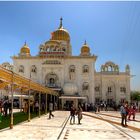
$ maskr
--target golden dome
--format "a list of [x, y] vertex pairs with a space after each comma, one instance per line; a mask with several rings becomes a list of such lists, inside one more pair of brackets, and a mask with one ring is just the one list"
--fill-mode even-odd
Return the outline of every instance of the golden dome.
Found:
[[26, 41], [24, 45], [21, 49], [20, 52], [20, 54], [23, 54], [30, 55], [30, 48], [27, 46]]
[[51, 39], [54, 40], [59, 40], [70, 41], [70, 37], [68, 31], [67, 30], [63, 28], [62, 23], [62, 18], [60, 18], [60, 25], [58, 29], [56, 31], [52, 32], [52, 36]]
[[83, 54], [88, 53], [89, 54], [90, 53], [90, 49], [86, 43], [86, 40], [85, 42], [81, 49], [81, 52], [82, 54], [85, 53]]

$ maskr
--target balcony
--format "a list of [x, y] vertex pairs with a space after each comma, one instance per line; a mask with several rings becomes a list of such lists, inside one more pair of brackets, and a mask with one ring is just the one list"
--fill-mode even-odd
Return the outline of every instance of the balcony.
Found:
[[57, 83], [49, 83], [45, 85], [45, 87], [52, 88], [55, 90], [61, 90], [61, 88], [60, 83], [55, 84]]

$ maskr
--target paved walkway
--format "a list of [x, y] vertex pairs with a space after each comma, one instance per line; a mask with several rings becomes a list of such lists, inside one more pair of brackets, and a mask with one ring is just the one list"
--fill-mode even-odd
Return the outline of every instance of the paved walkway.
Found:
[[[13, 129], [7, 129], [0, 131], [0, 140], [8, 140], [6, 139], [15, 140], [56, 140], [58, 139], [63, 140], [67, 139], [68, 140], [102, 140], [114, 140], [112, 139], [119, 140], [128, 140], [135, 139], [139, 140], [140, 138], [140, 132], [127, 128], [123, 128], [120, 126], [112, 124], [103, 120], [88, 116], [87, 115], [91, 115], [102, 118], [102, 117], [107, 119], [120, 122], [120, 118], [117, 118], [99, 114], [90, 113], [86, 113], [86, 115], [84, 115], [80, 125], [77, 124], [77, 116], [76, 118], [76, 122], [74, 125], [70, 125], [69, 120], [69, 112], [65, 111], [56, 111], [52, 113], [56, 116], [52, 119], [48, 119], [48, 115], [41, 116], [40, 118], [36, 118], [31, 120], [31, 122], [25, 122], [15, 126], [14, 127]], [[140, 122], [128, 122], [128, 125], [136, 126], [136, 127], [140, 128]], [[120, 116], [119, 113], [115, 112], [101, 112], [108, 115], [112, 115]], [[138, 119], [140, 116], [140, 114], [138, 114], [137, 117]]]

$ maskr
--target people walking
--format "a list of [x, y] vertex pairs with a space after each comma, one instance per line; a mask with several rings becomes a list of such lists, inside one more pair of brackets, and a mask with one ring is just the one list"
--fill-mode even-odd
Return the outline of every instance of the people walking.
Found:
[[11, 115], [12, 107], [12, 103], [10, 99], [8, 102], [9, 115]]
[[41, 104], [41, 110], [44, 114], [45, 112], [45, 103], [43, 101]]
[[129, 109], [128, 118], [129, 121], [131, 117], [131, 114], [133, 116], [133, 120], [135, 120], [136, 109], [135, 105], [131, 105]]
[[[75, 119], [76, 107], [75, 109], [74, 105], [73, 103], [70, 109], [70, 124], [76, 124], [75, 123]], [[73, 119], [73, 123], [72, 122]]]
[[53, 107], [53, 103], [51, 101], [49, 104], [49, 119], [51, 119], [51, 116], [54, 117], [53, 113], [52, 115]]
[[80, 105], [79, 104], [77, 112], [78, 118], [78, 124], [82, 124], [80, 122], [82, 118], [82, 109]]
[[125, 103], [126, 116], [126, 120], [127, 122], [127, 117], [129, 113], [129, 106], [127, 100]]
[[127, 103], [123, 103], [121, 107], [120, 106], [121, 119], [121, 125], [124, 127], [128, 126], [127, 125], [127, 112], [125, 107], [127, 106]]
[[34, 107], [36, 115], [38, 114], [39, 110], [39, 104], [37, 100], [35, 103], [35, 109]]
[[4, 112], [4, 116], [7, 116], [8, 108], [8, 100], [5, 100], [3, 104]]

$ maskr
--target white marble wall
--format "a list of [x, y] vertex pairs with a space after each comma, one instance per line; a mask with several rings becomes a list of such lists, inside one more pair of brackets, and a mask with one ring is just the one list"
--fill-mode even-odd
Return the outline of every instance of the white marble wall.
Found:
[[[124, 72], [125, 73], [115, 74], [102, 74], [99, 72], [96, 73], [94, 70], [95, 70], [95, 61], [94, 56], [92, 60], [92, 58], [81, 58], [72, 57], [68, 58], [42, 58], [18, 59], [14, 59], [14, 71], [24, 76], [29, 78], [30, 76], [31, 66], [34, 65], [37, 67], [37, 74], [35, 75], [31, 75], [32, 80], [44, 85], [45, 83], [45, 78], [47, 74], [52, 72], [56, 74], [58, 77], [60, 84], [61, 87], [63, 87], [65, 83], [73, 82], [78, 88], [78, 93], [82, 96], [88, 96], [88, 100], [91, 104], [95, 102], [95, 84], [100, 84], [101, 88], [100, 87], [102, 98], [102, 100], [106, 100], [107, 87], [112, 85], [114, 86], [113, 91], [115, 95], [115, 99], [118, 104], [120, 100], [123, 96], [125, 96], [126, 100], [130, 101], [130, 75], [129, 75]], [[70, 79], [69, 72], [69, 66], [74, 64], [75, 68], [75, 75], [73, 75], [73, 79]], [[62, 63], [60, 64], [42, 64], [47, 60], [54, 60], [54, 59], [59, 61]], [[84, 82], [88, 82], [89, 84], [89, 89], [86, 93], [82, 90], [82, 86]], [[83, 74], [82, 69], [84, 65], [88, 65], [89, 67], [89, 73], [84, 73]], [[120, 91], [120, 87], [122, 86], [126, 87], [126, 91], [125, 95], [123, 95]], [[19, 73], [19, 65], [23, 65], [25, 69], [24, 73]]]
[[[116, 103], [120, 103], [119, 102], [121, 98], [126, 98], [126, 100], [130, 102], [130, 76], [128, 75], [125, 72], [120, 74], [119, 75], [117, 74], [118, 75], [112, 74], [113, 75], [109, 74], [102, 74], [101, 76], [101, 73], [96, 73], [95, 76], [95, 84], [98, 83], [100, 83], [101, 87], [102, 97], [103, 100], [106, 100], [106, 94], [108, 86], [110, 86], [114, 85], [115, 88], [114, 88], [113, 92], [115, 93], [115, 97]], [[126, 92], [124, 95], [121, 91], [120, 93], [120, 87], [126, 87]]]
[[[75, 84], [78, 88], [78, 93], [82, 96], [83, 96], [87, 95], [89, 99], [89, 102], [94, 102], [94, 70], [95, 60], [93, 56], [93, 59], [85, 58], [67, 58], [65, 59], [59, 58], [55, 59], [58, 60], [62, 63], [60, 64], [54, 64], [56, 65], [50, 64], [42, 64], [47, 60], [52, 60], [55, 58], [48, 59], [50, 58], [44, 59], [32, 59], [14, 59], [14, 71], [20, 74], [21, 75], [29, 78], [30, 76], [31, 66], [34, 65], [37, 67], [37, 74], [31, 74], [31, 79], [44, 85], [45, 83], [45, 78], [47, 74], [52, 72], [56, 74], [58, 77], [58, 78], [62, 88], [63, 87], [65, 83], [71, 82]], [[74, 79], [70, 79], [69, 74], [69, 69], [70, 65], [74, 65], [75, 67], [75, 74], [73, 78]], [[88, 92], [83, 94], [82, 88], [83, 82], [88, 82], [89, 84], [89, 88]], [[82, 72], [84, 64], [89, 66], [89, 73], [84, 73]], [[24, 66], [24, 73], [19, 73], [19, 66], [22, 65]]]

